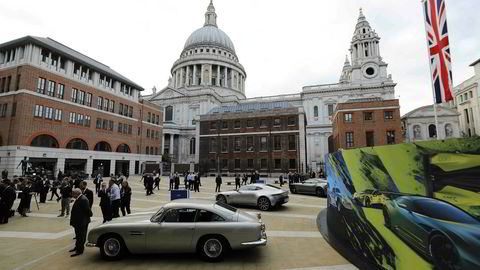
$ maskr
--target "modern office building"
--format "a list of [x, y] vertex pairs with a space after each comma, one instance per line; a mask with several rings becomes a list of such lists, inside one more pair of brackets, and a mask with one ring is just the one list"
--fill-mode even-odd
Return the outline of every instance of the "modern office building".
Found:
[[383, 100], [379, 98], [367, 98], [365, 99], [353, 99], [337, 105], [336, 109], [333, 116], [333, 146], [334, 150], [343, 149], [367, 147], [391, 144], [403, 143], [403, 135], [400, 116], [400, 111], [399, 100]]
[[253, 103], [214, 108], [207, 114], [200, 116], [199, 127], [197, 131], [200, 139], [200, 172], [210, 175], [218, 173], [231, 176], [245, 173], [249, 174], [254, 171], [258, 171], [262, 175], [275, 176], [290, 171], [305, 171], [306, 167], [305, 134], [305, 116], [301, 108], [293, 106], [287, 102], [272, 102], [268, 103]]
[[21, 166], [17, 167], [21, 160], [26, 156], [34, 167], [42, 166], [48, 171], [55, 174], [60, 170], [77, 172], [82, 171], [89, 174], [100, 170], [105, 175], [120, 172], [135, 174], [140, 172], [146, 163], [157, 163], [161, 161], [163, 109], [152, 103], [140, 99], [140, 93], [143, 88], [109, 67], [50, 38], [28, 36], [0, 44], [0, 170], [7, 168], [10, 175], [21, 175]]

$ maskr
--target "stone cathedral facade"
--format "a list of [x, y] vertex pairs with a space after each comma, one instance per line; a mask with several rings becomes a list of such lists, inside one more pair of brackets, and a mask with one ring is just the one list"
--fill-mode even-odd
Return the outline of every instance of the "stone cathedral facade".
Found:
[[188, 37], [177, 61], [173, 64], [168, 85], [161, 90], [143, 98], [162, 106], [164, 110], [164, 121], [162, 153], [170, 156], [173, 163], [184, 164], [199, 164], [199, 117], [218, 107], [242, 105], [248, 103], [262, 103], [276, 101], [286, 101], [299, 108], [305, 115], [306, 122], [305, 129], [305, 163], [300, 166], [299, 170], [318, 170], [324, 162], [324, 156], [329, 150], [332, 132], [332, 117], [336, 104], [359, 98], [378, 97], [384, 99], [394, 99], [394, 90], [395, 84], [387, 71], [387, 63], [383, 61], [380, 51], [380, 36], [372, 29], [361, 9], [351, 42], [350, 51], [341, 70], [339, 82], [331, 84], [305, 86], [299, 92], [287, 95], [247, 98], [245, 92], [247, 74], [238, 57], [233, 43], [226, 33], [219, 29], [214, 5], [211, 1], [205, 14], [205, 24]]

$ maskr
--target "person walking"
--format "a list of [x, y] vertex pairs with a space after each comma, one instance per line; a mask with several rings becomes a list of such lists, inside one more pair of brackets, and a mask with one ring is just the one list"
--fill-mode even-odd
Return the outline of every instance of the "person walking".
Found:
[[282, 187], [284, 182], [283, 181], [283, 174], [280, 174], [279, 179], [280, 186]]
[[58, 195], [57, 190], [59, 187], [61, 183], [61, 180], [57, 180], [59, 179], [52, 181], [52, 184], [50, 188], [51, 194], [51, 198], [48, 200], [51, 201], [53, 200], [53, 197], [55, 194], [57, 202], [60, 200], [60, 196]]
[[16, 193], [14, 188], [13, 185], [9, 179], [4, 179], [3, 183], [0, 183], [0, 224], [7, 224], [10, 216], [10, 212], [16, 198]]
[[171, 173], [170, 172], [169, 179], [169, 191], [173, 189], [174, 189], [174, 184], [175, 180], [174, 179], [174, 175]]
[[200, 176], [199, 173], [196, 173], [194, 176], [194, 192], [200, 192], [199, 189], [200, 180]]
[[154, 180], [152, 174], [147, 174], [146, 178], [147, 186], [146, 196], [148, 196], [154, 194], [153, 192]]
[[97, 195], [99, 191], [102, 183], [103, 181], [102, 175], [99, 173], [98, 172], [93, 182], [95, 185], [95, 192]]
[[238, 174], [236, 174], [235, 179], [235, 189], [239, 189], [241, 185], [240, 182], [240, 175]]
[[194, 182], [194, 177], [192, 173], [190, 171], [187, 177], [188, 181], [188, 188], [191, 192], [194, 188], [194, 185], [193, 180]]
[[20, 188], [21, 191], [20, 196], [20, 203], [17, 210], [23, 218], [28, 216], [26, 214], [30, 207], [32, 195], [32, 183], [26, 179], [23, 179]]
[[57, 217], [64, 217], [66, 212], [66, 217], [68, 217], [70, 212], [70, 202], [72, 194], [72, 187], [70, 183], [69, 182], [68, 178], [64, 178], [64, 179], [60, 188], [61, 200], [61, 214]]
[[154, 181], [154, 185], [153, 189], [157, 188], [158, 191], [161, 178], [160, 180], [160, 175], [157, 171], [157, 173], [154, 172], [155, 177]]
[[220, 192], [220, 188], [222, 183], [222, 178], [219, 173], [216, 178], [216, 187], [215, 192]]
[[81, 190], [76, 188], [72, 192], [73, 197], [75, 200], [73, 204], [71, 213], [70, 224], [75, 230], [76, 240], [75, 247], [68, 252], [76, 252], [70, 255], [73, 257], [83, 254], [84, 250], [84, 247], [87, 235], [88, 226], [90, 222], [90, 218], [94, 215], [93, 214], [89, 206], [89, 202], [86, 196], [82, 194]]
[[120, 191], [119, 187], [118, 186], [115, 182], [114, 180], [110, 180], [109, 183], [109, 187], [108, 191], [111, 202], [112, 212], [112, 218], [118, 218], [119, 216], [119, 210], [121, 202]]
[[178, 190], [179, 188], [180, 183], [180, 179], [177, 172], [176, 174], [175, 172], [174, 181], [174, 189]]
[[80, 185], [80, 190], [81, 190], [83, 195], [88, 199], [89, 203], [89, 206], [91, 210], [93, 204], [94, 198], [94, 196], [93, 191], [87, 188], [87, 183], [86, 181], [82, 181]]
[[2, 172], [1, 176], [2, 174], [2, 180], [4, 180], [8, 179], [8, 170], [5, 168]]
[[184, 175], [184, 185], [186, 190], [188, 190], [188, 174], [189, 176], [188, 172], [185, 172]]
[[131, 214], [130, 207], [130, 206], [132, 191], [127, 181], [126, 180], [122, 182], [122, 186], [120, 191], [121, 199], [121, 211], [123, 216], [125, 216], [127, 212], [127, 214]]
[[248, 178], [246, 174], [247, 173], [244, 173], [242, 179], [242, 185], [247, 185]]
[[45, 203], [46, 201], [47, 196], [51, 186], [50, 182], [46, 177], [42, 177], [42, 178], [36, 180], [39, 182], [38, 188], [39, 186], [40, 199], [40, 203]]
[[99, 205], [101, 209], [103, 218], [103, 223], [107, 222], [112, 220], [111, 207], [111, 201], [109, 196], [107, 192], [107, 183], [103, 182], [105, 183], [102, 183], [100, 189], [98, 193], [98, 197], [100, 198], [100, 202]]

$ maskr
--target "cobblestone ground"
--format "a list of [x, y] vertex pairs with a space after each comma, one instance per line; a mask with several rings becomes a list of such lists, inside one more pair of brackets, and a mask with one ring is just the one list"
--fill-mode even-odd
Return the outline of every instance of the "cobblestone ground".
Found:
[[[326, 199], [313, 196], [290, 194], [290, 201], [282, 207], [266, 212], [262, 212], [262, 216], [267, 228], [268, 242], [267, 246], [245, 251], [232, 252], [221, 263], [209, 263], [199, 260], [195, 254], [162, 255], [129, 255], [119, 262], [108, 262], [101, 260], [98, 248], [86, 248], [83, 255], [71, 258], [68, 251], [74, 244], [72, 229], [67, 218], [57, 217], [61, 205], [54, 200], [41, 205], [38, 211], [33, 198], [29, 217], [14, 216], [7, 225], [0, 225], [0, 269], [142, 269], [298, 269], [327, 269], [348, 270], [357, 269], [330, 247], [319, 232], [316, 223], [317, 216], [321, 210], [327, 207]], [[154, 212], [169, 200], [166, 177], [162, 178], [160, 190], [154, 190], [155, 194], [147, 197], [139, 177], [130, 177], [129, 182], [133, 189], [132, 204], [132, 212]], [[202, 178], [201, 193], [192, 193], [190, 197], [214, 199], [214, 178]], [[94, 215], [90, 228], [97, 225], [102, 221], [100, 208], [98, 207], [99, 199], [95, 198], [93, 210]], [[259, 210], [252, 208], [240, 208], [255, 214]], [[221, 190], [230, 190], [235, 187], [224, 184]], [[89, 188], [94, 189], [93, 184], [89, 180]], [[226, 178], [224, 182], [234, 180]], [[18, 199], [13, 207], [18, 206]]]

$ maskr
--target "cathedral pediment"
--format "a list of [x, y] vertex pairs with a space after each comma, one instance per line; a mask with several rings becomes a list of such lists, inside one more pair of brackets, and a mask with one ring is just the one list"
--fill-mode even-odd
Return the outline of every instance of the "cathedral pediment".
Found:
[[[427, 105], [429, 106], [424, 106], [416, 109], [410, 112], [403, 116], [403, 118], [408, 118], [429, 117], [434, 117], [434, 110], [433, 105]], [[441, 117], [444, 116], [457, 116], [458, 112], [455, 110], [439, 105], [437, 105], [437, 116]]]
[[186, 96], [185, 94], [177, 90], [173, 89], [167, 87], [155, 95], [153, 95], [151, 99], [165, 99], [182, 97]]

